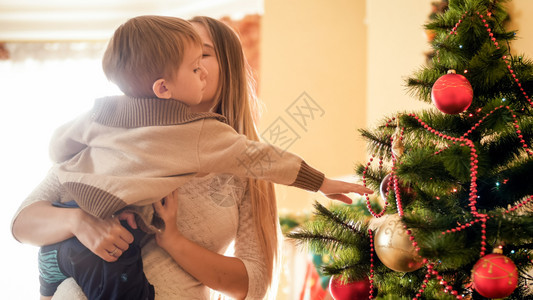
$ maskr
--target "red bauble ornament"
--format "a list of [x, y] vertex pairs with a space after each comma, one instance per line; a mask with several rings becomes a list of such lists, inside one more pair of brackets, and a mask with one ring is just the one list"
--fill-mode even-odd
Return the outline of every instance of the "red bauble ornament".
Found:
[[474, 288], [480, 295], [489, 298], [504, 298], [512, 294], [517, 286], [518, 275], [516, 266], [512, 260], [502, 254], [492, 253], [481, 258], [474, 266], [472, 272], [472, 277]]
[[455, 70], [450, 70], [447, 74], [440, 77], [433, 85], [431, 93], [431, 97], [434, 104], [441, 112], [448, 114], [458, 114], [463, 112], [471, 105], [473, 97], [473, 90], [471, 85], [467, 79], [463, 75], [455, 74]]
[[368, 278], [362, 279], [364, 280], [350, 282], [345, 284], [341, 281], [340, 277], [332, 276], [330, 280], [329, 286], [329, 290], [332, 297], [336, 300], [350, 300], [369, 299], [370, 282]]

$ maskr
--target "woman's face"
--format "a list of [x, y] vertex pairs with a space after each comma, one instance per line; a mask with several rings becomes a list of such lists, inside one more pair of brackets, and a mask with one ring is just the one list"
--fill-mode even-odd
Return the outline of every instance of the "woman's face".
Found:
[[219, 64], [217, 60], [213, 43], [206, 28], [201, 24], [193, 21], [192, 25], [201, 37], [203, 45], [203, 56], [201, 63], [208, 72], [206, 85], [201, 102], [195, 106], [191, 106], [191, 110], [194, 112], [205, 112], [210, 110], [213, 105], [217, 93], [219, 82]]

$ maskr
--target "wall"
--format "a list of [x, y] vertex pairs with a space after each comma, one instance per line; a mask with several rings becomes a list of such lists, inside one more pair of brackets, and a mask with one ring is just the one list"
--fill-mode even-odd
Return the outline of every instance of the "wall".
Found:
[[[278, 145], [286, 140], [283, 147], [304, 157], [309, 164], [323, 171], [331, 178], [353, 174], [354, 163], [362, 160], [365, 156], [364, 144], [358, 136], [357, 129], [366, 126], [366, 50], [365, 0], [339, 0], [330, 1], [316, 0], [266, 0], [262, 28], [261, 65], [261, 85], [260, 96], [265, 104], [266, 110], [263, 116], [260, 128], [264, 139]], [[311, 208], [312, 200], [319, 194], [312, 194], [289, 187], [279, 186], [278, 191], [280, 208], [298, 211]], [[275, 128], [285, 132], [290, 136], [278, 141], [271, 133], [275, 133]], [[296, 115], [296, 120], [292, 118], [298, 108], [308, 116], [305, 120]], [[310, 104], [312, 115], [305, 108], [305, 100]]]
[[514, 54], [518, 54], [520, 55], [525, 54], [529, 59], [533, 59], [533, 18], [531, 18], [531, 13], [533, 13], [533, 1], [529, 0], [514, 0], [507, 4], [509, 13], [511, 14], [511, 20], [508, 26], [508, 29], [517, 30], [517, 39], [511, 43], [511, 50]]
[[[418, 101], [407, 94], [404, 85], [404, 79], [418, 69], [425, 61], [425, 52], [431, 50], [424, 32], [423, 25], [428, 22], [428, 17], [431, 11], [431, 0], [412, 0], [402, 1], [372, 0], [367, 2], [368, 37], [367, 42], [368, 51], [367, 96], [367, 126], [373, 126], [384, 117], [405, 110], [418, 110], [432, 105]], [[533, 57], [533, 19], [528, 17], [533, 10], [533, 0], [514, 0], [507, 4], [508, 10], [511, 15], [511, 21], [508, 26], [509, 30], [518, 30], [517, 39], [511, 45], [512, 53], [524, 54], [528, 57]]]
[[418, 109], [428, 106], [426, 104], [412, 99], [406, 92], [404, 85], [404, 78], [410, 75], [425, 62], [425, 52], [429, 51], [430, 47], [424, 32], [423, 26], [428, 20], [433, 0], [412, 0], [402, 1], [372, 0], [367, 2], [368, 36], [367, 44], [368, 50], [368, 80], [367, 91], [368, 95], [367, 116], [367, 124], [370, 128], [382, 120], [384, 116], [390, 116], [400, 111]]

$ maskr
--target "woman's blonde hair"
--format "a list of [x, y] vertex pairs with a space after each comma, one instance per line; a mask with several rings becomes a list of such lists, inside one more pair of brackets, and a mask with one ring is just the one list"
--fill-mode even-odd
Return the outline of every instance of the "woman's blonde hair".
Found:
[[[220, 21], [207, 17], [195, 17], [189, 21], [203, 25], [207, 30], [214, 45], [217, 60], [219, 64], [219, 80], [217, 94], [212, 110], [226, 117], [230, 126], [240, 133], [246, 135], [249, 139], [259, 141], [259, 136], [255, 125], [257, 111], [259, 107], [255, 91], [255, 84], [250, 67], [247, 62], [238, 36], [229, 26]], [[248, 184], [253, 210], [253, 217], [261, 248], [266, 258], [266, 264], [268, 272], [268, 280], [270, 287], [269, 296], [275, 296], [276, 281], [279, 264], [280, 233], [274, 185], [270, 182], [260, 180], [250, 179]]]
[[103, 56], [102, 66], [107, 79], [114, 83], [127, 95], [133, 97], [155, 97], [152, 87], [154, 82], [161, 78], [172, 80], [181, 64], [186, 46], [193, 45], [201, 46], [201, 39], [190, 23], [185, 20], [173, 17], [145, 15], [130, 19], [118, 28], [111, 39]]

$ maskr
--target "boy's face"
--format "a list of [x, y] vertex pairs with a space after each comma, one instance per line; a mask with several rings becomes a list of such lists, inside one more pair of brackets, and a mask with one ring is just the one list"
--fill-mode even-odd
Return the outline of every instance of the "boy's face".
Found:
[[199, 45], [188, 44], [185, 48], [183, 60], [174, 79], [169, 81], [167, 86], [171, 94], [171, 98], [182, 102], [188, 105], [196, 105], [201, 102], [206, 83], [207, 71], [201, 64], [202, 54], [202, 47]]

